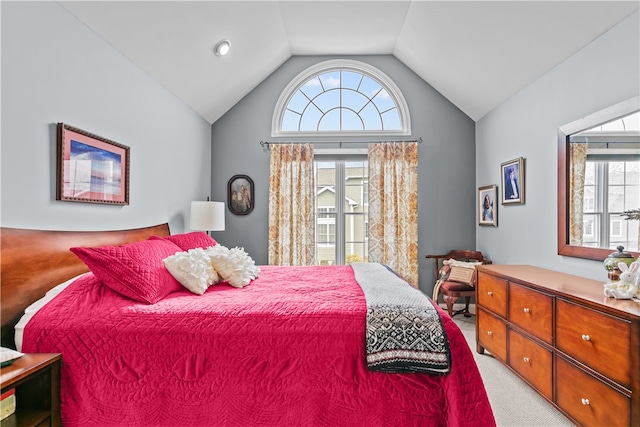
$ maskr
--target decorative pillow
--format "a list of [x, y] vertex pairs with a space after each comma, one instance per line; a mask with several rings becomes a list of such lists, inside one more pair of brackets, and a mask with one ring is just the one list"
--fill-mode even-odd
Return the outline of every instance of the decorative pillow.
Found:
[[475, 262], [465, 262], [452, 259], [444, 261], [445, 266], [448, 266], [450, 269], [448, 276], [445, 280], [447, 281], [451, 281], [473, 286], [473, 278], [476, 264], [477, 266], [483, 263], [479, 261]]
[[212, 265], [219, 275], [231, 285], [235, 287], [242, 288], [248, 284], [259, 275], [260, 271], [251, 257], [245, 252], [243, 248], [237, 248], [230, 249], [222, 245], [216, 245], [205, 250], [210, 257]]
[[113, 290], [125, 296], [138, 301], [152, 304], [157, 302], [172, 292], [183, 289], [181, 284], [174, 278], [164, 266], [163, 259], [180, 251], [180, 248], [170, 241], [163, 239], [158, 239], [131, 243], [119, 246], [85, 247], [76, 247], [69, 249], [84, 262], [100, 281]]
[[193, 293], [201, 295], [213, 284], [217, 283], [220, 279], [218, 274], [214, 269], [211, 263], [209, 254], [202, 248], [194, 248], [184, 252], [179, 252], [171, 256], [164, 259], [164, 264], [175, 279]]
[[452, 267], [448, 277], [446, 281], [450, 281], [462, 283], [470, 285], [474, 274], [474, 270], [462, 267]]
[[152, 236], [148, 240], [155, 240], [162, 239], [170, 241], [179, 247], [183, 251], [188, 251], [189, 249], [202, 248], [206, 248], [217, 245], [217, 241], [204, 232], [189, 232], [191, 233], [177, 234], [164, 237]]

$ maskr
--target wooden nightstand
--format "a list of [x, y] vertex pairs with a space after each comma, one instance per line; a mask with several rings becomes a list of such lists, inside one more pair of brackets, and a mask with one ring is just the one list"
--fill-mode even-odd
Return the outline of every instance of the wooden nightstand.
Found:
[[15, 387], [16, 393], [16, 410], [14, 414], [1, 421], [1, 426], [49, 426], [56, 427], [61, 425], [60, 406], [60, 380], [61, 354], [25, 354], [10, 365], [2, 368], [0, 372], [1, 394]]

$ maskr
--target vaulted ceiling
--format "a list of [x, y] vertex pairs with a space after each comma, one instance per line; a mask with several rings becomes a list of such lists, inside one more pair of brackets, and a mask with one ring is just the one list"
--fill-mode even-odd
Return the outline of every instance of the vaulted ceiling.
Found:
[[[212, 124], [289, 58], [293, 55], [349, 55], [392, 54], [475, 121], [639, 9], [640, 1], [365, 1], [64, 1], [59, 3], [127, 58]], [[212, 49], [221, 38], [231, 40], [231, 52], [225, 56], [215, 56]]]

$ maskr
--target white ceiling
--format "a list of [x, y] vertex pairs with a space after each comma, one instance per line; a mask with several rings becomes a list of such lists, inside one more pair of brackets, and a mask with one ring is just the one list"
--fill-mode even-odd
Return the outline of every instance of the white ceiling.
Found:
[[[212, 124], [289, 58], [293, 55], [335, 55], [392, 54], [473, 119], [477, 120], [514, 94], [576, 52], [638, 9], [640, 1], [369, 1], [289, 1], [64, 1], [59, 3], [126, 57]], [[231, 52], [225, 57], [214, 56], [212, 49], [220, 39], [229, 39], [232, 45]]]

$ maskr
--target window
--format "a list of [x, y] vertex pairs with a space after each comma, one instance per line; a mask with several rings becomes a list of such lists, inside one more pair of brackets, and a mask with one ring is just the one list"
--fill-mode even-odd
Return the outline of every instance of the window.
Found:
[[320, 265], [347, 264], [353, 262], [367, 262], [368, 246], [368, 195], [367, 191], [368, 181], [368, 163], [365, 155], [362, 160], [354, 161], [345, 161], [324, 159], [315, 161], [316, 197], [316, 256]]
[[630, 250], [637, 250], [638, 244], [638, 228], [634, 221], [626, 221], [623, 212], [627, 210], [636, 209], [640, 204], [640, 161], [609, 161], [599, 160], [593, 161], [588, 158], [586, 167], [585, 182], [583, 244], [592, 247], [603, 247], [614, 248], [621, 245]]
[[405, 135], [410, 134], [410, 128], [408, 108], [402, 94], [392, 81], [380, 71], [364, 63], [348, 60], [336, 60], [321, 63], [306, 70], [294, 79], [281, 95], [274, 113], [272, 127], [272, 136], [298, 135], [303, 134], [317, 135], [318, 133], [336, 135], [374, 135], [388, 134]]
[[[340, 59], [322, 62], [308, 68], [293, 79], [282, 92], [275, 107], [272, 119], [272, 137], [295, 137], [296, 142], [303, 141], [305, 136], [333, 136], [337, 142], [348, 142], [351, 137], [371, 136], [377, 139], [398, 135], [411, 135], [410, 117], [408, 107], [402, 93], [392, 80], [382, 72], [368, 64], [353, 60]], [[319, 265], [344, 264], [368, 260], [368, 165], [366, 149], [346, 154], [340, 149], [328, 149], [332, 154], [319, 155], [317, 149], [315, 161], [316, 203], [316, 258]]]

